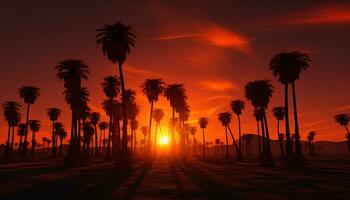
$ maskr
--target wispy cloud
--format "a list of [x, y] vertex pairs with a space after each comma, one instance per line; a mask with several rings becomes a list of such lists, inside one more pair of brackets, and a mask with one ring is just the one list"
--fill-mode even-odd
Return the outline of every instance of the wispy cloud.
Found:
[[236, 88], [235, 87], [235, 86], [232, 82], [228, 81], [202, 81], [198, 82], [198, 86], [199, 85], [205, 89], [207, 89], [217, 91], [223, 91]]
[[262, 27], [273, 28], [279, 28], [295, 26], [306, 25], [319, 25], [342, 24], [350, 24], [350, 6], [343, 6], [339, 5], [337, 6], [330, 6], [310, 9], [306, 10], [286, 16], [280, 18], [271, 22], [263, 23], [263, 25], [259, 25]]
[[248, 45], [249, 43], [248, 39], [235, 32], [217, 24], [210, 22], [208, 22], [202, 25], [197, 25], [196, 28], [185, 33], [178, 33], [160, 36], [152, 39], [160, 41], [175, 40], [193, 40], [205, 43], [210, 45], [222, 47], [236, 49], [243, 52], [247, 52], [249, 49]]
[[349, 110], [350, 109], [350, 105], [346, 105], [342, 106], [330, 109], [329, 111], [336, 111]]
[[139, 68], [132, 66], [128, 65], [123, 69], [128, 73], [129, 73], [142, 76], [161, 76], [161, 74], [151, 71]]

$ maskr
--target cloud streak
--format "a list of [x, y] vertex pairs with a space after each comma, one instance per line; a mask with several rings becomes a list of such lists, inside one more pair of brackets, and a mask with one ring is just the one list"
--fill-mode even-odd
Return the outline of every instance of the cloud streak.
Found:
[[248, 48], [249, 43], [248, 39], [244, 37], [237, 33], [217, 24], [210, 22], [203, 24], [186, 33], [174, 34], [160, 36], [152, 39], [158, 41], [181, 40], [193, 40], [204, 43], [209, 45], [227, 48], [236, 49], [242, 52], [246, 52], [249, 51], [249, 46]]
[[202, 81], [198, 82], [198, 86], [199, 84], [202, 88], [211, 90], [216, 91], [224, 91], [232, 89], [236, 88], [235, 87], [235, 86], [232, 82], [228, 81]]

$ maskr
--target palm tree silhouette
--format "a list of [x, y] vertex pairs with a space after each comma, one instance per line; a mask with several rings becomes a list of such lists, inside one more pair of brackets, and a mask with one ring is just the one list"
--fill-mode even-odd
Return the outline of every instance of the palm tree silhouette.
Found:
[[[170, 103], [170, 105], [172, 108], [172, 118], [174, 121], [175, 117], [175, 113], [176, 109], [178, 109], [183, 105], [187, 98], [185, 94], [185, 90], [183, 84], [169, 84], [171, 85], [167, 85], [164, 91], [164, 95]], [[175, 126], [172, 126], [171, 142], [174, 148], [175, 142]]]
[[189, 131], [192, 136], [192, 147], [193, 155], [197, 154], [196, 153], [196, 144], [195, 140], [196, 142], [195, 135], [196, 131], [197, 131], [196, 127], [191, 126], [190, 128], [189, 126]]
[[27, 104], [26, 119], [26, 131], [24, 136], [23, 151], [23, 156], [26, 160], [27, 152], [27, 141], [28, 133], [29, 119], [30, 105], [35, 103], [35, 102], [39, 97], [40, 96], [39, 93], [40, 89], [36, 87], [30, 86], [21, 86], [23, 87], [19, 88], [19, 94], [22, 99], [23, 99], [25, 104]]
[[339, 125], [344, 127], [345, 128], [347, 132], [346, 136], [348, 143], [348, 149], [350, 153], [350, 133], [348, 127], [347, 127], [349, 123], [350, 115], [348, 114], [339, 114], [335, 116], [334, 117], [336, 122], [340, 124]]
[[50, 145], [52, 141], [49, 139], [47, 139], [46, 142], [48, 146], [47, 149], [48, 147], [47, 151], [49, 152]]
[[[266, 159], [272, 159], [270, 144], [270, 141], [267, 121], [266, 114], [265, 110], [267, 109], [269, 101], [271, 97], [273, 92], [273, 88], [269, 80], [254, 80], [256, 81], [249, 82], [246, 84], [245, 89], [245, 97], [252, 103], [253, 107], [261, 112], [262, 112], [262, 124], [263, 146], [263, 153]], [[266, 148], [265, 150], [264, 143], [265, 141], [266, 143]], [[264, 131], [266, 134], [266, 138], [264, 138]]]
[[310, 156], [315, 156], [315, 147], [314, 140], [316, 133], [315, 131], [310, 131], [308, 134], [307, 138], [308, 140], [309, 150]]
[[43, 144], [43, 148], [45, 152], [45, 145], [47, 141], [48, 138], [46, 137], [42, 137]]
[[55, 68], [57, 71], [56, 77], [60, 80], [63, 80], [65, 89], [64, 93], [66, 102], [70, 105], [72, 122], [71, 122], [70, 145], [68, 156], [67, 155], [68, 160], [75, 161], [79, 158], [80, 144], [80, 132], [79, 134], [80, 127], [80, 123], [79, 112], [81, 108], [86, 97], [86, 91], [82, 90], [81, 80], [87, 80], [89, 72], [88, 67], [84, 62], [80, 60], [69, 59], [58, 62]]
[[40, 121], [38, 120], [30, 120], [29, 123], [29, 127], [32, 132], [32, 137], [31, 144], [32, 142], [31, 155], [32, 160], [34, 157], [36, 144], [35, 135], [40, 129], [41, 127]]
[[[4, 116], [6, 123], [7, 121], [8, 129], [8, 133], [6, 145], [5, 156], [4, 154], [5, 159], [9, 159], [12, 158], [13, 147], [14, 139], [14, 127], [17, 126], [20, 120], [21, 116], [19, 111], [21, 107], [20, 104], [14, 101], [7, 101], [2, 104], [4, 111]], [[12, 129], [12, 141], [10, 144], [11, 127]]]
[[100, 149], [100, 154], [105, 155], [105, 144], [104, 141], [102, 145], [101, 141], [102, 143], [102, 134], [103, 136], [103, 141], [106, 140], [105, 135], [105, 130], [107, 129], [108, 125], [108, 123], [104, 121], [103, 121], [99, 123], [100, 134], [100, 138], [99, 145], [101, 149], [102, 147], [102, 152]]
[[[103, 28], [96, 30], [99, 32], [96, 36], [97, 42], [96, 40], [97, 45], [101, 47], [103, 54], [114, 64], [118, 63], [119, 74], [122, 92], [123, 117], [123, 124], [122, 147], [122, 158], [128, 159], [127, 150], [127, 120], [126, 102], [125, 89], [125, 85], [123, 71], [123, 65], [126, 60], [129, 53], [135, 42], [135, 34], [131, 26], [125, 25], [121, 23], [117, 22], [113, 25], [105, 24]], [[122, 162], [124, 164], [128, 164], [123, 162]]]
[[120, 132], [119, 119], [121, 119], [121, 105], [118, 101], [114, 101], [114, 100], [118, 95], [120, 91], [120, 80], [115, 76], [108, 76], [104, 78], [102, 83], [101, 83], [104, 93], [108, 100], [107, 99], [104, 103], [103, 102], [104, 106], [106, 114], [110, 117], [109, 126], [108, 140], [107, 147], [107, 156], [110, 156], [110, 146], [111, 138], [115, 138], [113, 141], [113, 152], [118, 152], [120, 149]]
[[56, 142], [55, 133], [54, 135], [55, 131], [55, 120], [56, 122], [61, 113], [61, 110], [58, 108], [52, 107], [47, 109], [47, 114], [52, 122], [52, 139], [53, 143], [52, 150], [52, 156], [55, 157], [56, 157]]
[[281, 153], [281, 155], [284, 157], [285, 156], [283, 144], [283, 139], [281, 142], [280, 131], [280, 121], [283, 120], [284, 120], [285, 112], [285, 108], [283, 107], [274, 107], [272, 111], [273, 113], [273, 114], [277, 120], [277, 134], [279, 142]]
[[154, 115], [153, 109], [154, 103], [156, 103], [158, 100], [159, 96], [163, 93], [164, 87], [164, 82], [160, 79], [146, 79], [141, 86], [143, 94], [147, 97], [148, 100], [151, 105], [150, 115], [149, 122], [148, 145], [148, 150], [150, 154], [150, 141], [152, 129], [152, 118]]
[[[260, 139], [261, 138], [260, 134], [260, 130], [259, 126], [260, 128], [259, 122], [263, 123], [262, 122], [262, 114], [259, 109], [254, 109], [254, 110], [253, 114], [256, 120], [257, 124], [257, 131], [258, 139], [257, 137], [258, 143], [258, 148], [259, 156], [260, 158], [262, 154], [261, 149], [261, 145], [262, 147]], [[263, 139], [263, 143], [265, 144], [265, 142]]]
[[83, 127], [84, 141], [83, 150], [83, 154], [85, 159], [89, 158], [90, 150], [90, 146], [93, 134], [94, 134], [94, 129], [92, 125], [90, 124], [92, 123], [87, 122], [85, 123], [84, 123]]
[[63, 126], [63, 124], [59, 122], [55, 122], [55, 131], [56, 129], [55, 135], [59, 137], [60, 141], [60, 150], [59, 155], [62, 156], [63, 156], [63, 138], [64, 140], [67, 136], [67, 133]]
[[238, 119], [239, 135], [239, 151], [242, 151], [242, 147], [241, 134], [241, 129], [240, 116], [242, 112], [243, 108], [244, 110], [245, 105], [244, 101], [240, 100], [235, 100], [231, 102], [231, 108], [233, 112], [237, 115]]
[[227, 159], [229, 157], [228, 142], [227, 127], [228, 127], [230, 122], [232, 118], [232, 114], [228, 112], [222, 112], [224, 113], [219, 113], [218, 115], [218, 119], [221, 123], [225, 130], [226, 140], [226, 155]]
[[99, 156], [98, 144], [98, 140], [97, 125], [100, 119], [100, 114], [97, 112], [92, 112], [90, 116], [90, 123], [93, 125], [95, 134], [94, 133], [95, 137], [95, 156]]
[[[141, 131], [144, 137], [143, 141], [144, 139], [144, 142], [147, 142], [146, 141], [146, 135], [147, 137], [148, 131], [148, 127], [146, 126], [142, 126], [141, 129]], [[146, 144], [147, 143], [144, 143], [144, 151], [146, 151]]]
[[203, 157], [205, 157], [206, 146], [204, 145], [206, 144], [205, 141], [205, 132], [204, 130], [207, 126], [209, 121], [208, 118], [202, 117], [201, 117], [198, 122], [200, 127], [202, 130], [202, 136], [203, 146], [203, 150], [202, 155], [203, 153]]
[[302, 156], [301, 145], [300, 140], [299, 127], [297, 111], [295, 85], [295, 81], [299, 79], [300, 73], [310, 67], [311, 60], [309, 56], [303, 53], [296, 51], [286, 52], [280, 53], [276, 55], [271, 59], [270, 64], [270, 68], [273, 72], [274, 76], [278, 77], [278, 79], [281, 83], [285, 85], [285, 108], [286, 130], [286, 145], [287, 155], [289, 158], [292, 154], [292, 148], [290, 145], [290, 132], [289, 128], [288, 107], [288, 86], [291, 82], [292, 86], [293, 104], [294, 111], [295, 131], [295, 158], [301, 158]]
[[135, 119], [131, 119], [133, 120], [130, 120], [131, 138], [132, 139], [131, 142], [131, 152], [137, 153], [136, 152], [136, 142], [137, 140], [136, 135], [136, 131], [138, 128], [139, 124], [137, 120]]
[[186, 134], [185, 133], [185, 122], [189, 119], [190, 115], [190, 108], [186, 101], [186, 98], [182, 98], [181, 100], [180, 98], [180, 102], [178, 106], [175, 110], [178, 112], [179, 116], [179, 135], [181, 147], [181, 150], [184, 151], [185, 149], [185, 142], [187, 138]]
[[162, 135], [162, 133], [160, 123], [164, 116], [164, 113], [162, 109], [154, 109], [153, 113], [153, 117], [156, 123], [155, 138], [154, 151], [156, 154], [157, 142], [157, 135], [158, 127], [159, 129]]

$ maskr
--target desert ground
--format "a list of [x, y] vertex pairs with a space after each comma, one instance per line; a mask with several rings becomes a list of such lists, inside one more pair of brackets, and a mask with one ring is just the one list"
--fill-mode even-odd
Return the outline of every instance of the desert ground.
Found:
[[31, 162], [13, 162], [0, 165], [0, 199], [129, 199], [350, 199], [350, 156], [340, 155], [317, 156], [313, 158], [308, 158], [308, 170], [290, 171], [283, 167], [281, 161], [275, 158], [275, 167], [262, 167], [252, 158], [247, 158], [240, 162], [233, 159], [205, 158], [194, 158], [182, 159], [167, 155], [160, 155], [151, 161], [136, 158], [132, 169], [128, 171], [120, 171], [113, 162], [107, 162], [101, 159], [93, 159], [75, 167], [64, 167], [63, 161], [50, 160]]

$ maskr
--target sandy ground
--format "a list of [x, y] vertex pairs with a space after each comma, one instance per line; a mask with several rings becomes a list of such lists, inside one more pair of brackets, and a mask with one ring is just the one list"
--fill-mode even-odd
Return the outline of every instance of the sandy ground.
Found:
[[126, 172], [118, 170], [112, 162], [107, 162], [97, 159], [92, 160], [78, 167], [70, 168], [63, 167], [61, 162], [57, 161], [17, 162], [0, 164], [0, 199], [115, 199], [252, 199], [350, 199], [350, 158], [339, 158], [317, 157], [308, 161], [309, 170], [299, 171], [289, 171], [283, 168], [280, 162], [276, 161], [276, 167], [263, 167], [251, 160], [246, 160], [239, 162], [234, 160], [214, 159], [190, 159], [186, 160], [176, 159], [171, 159], [165, 156], [160, 156], [149, 163], [137, 159], [132, 170]]

